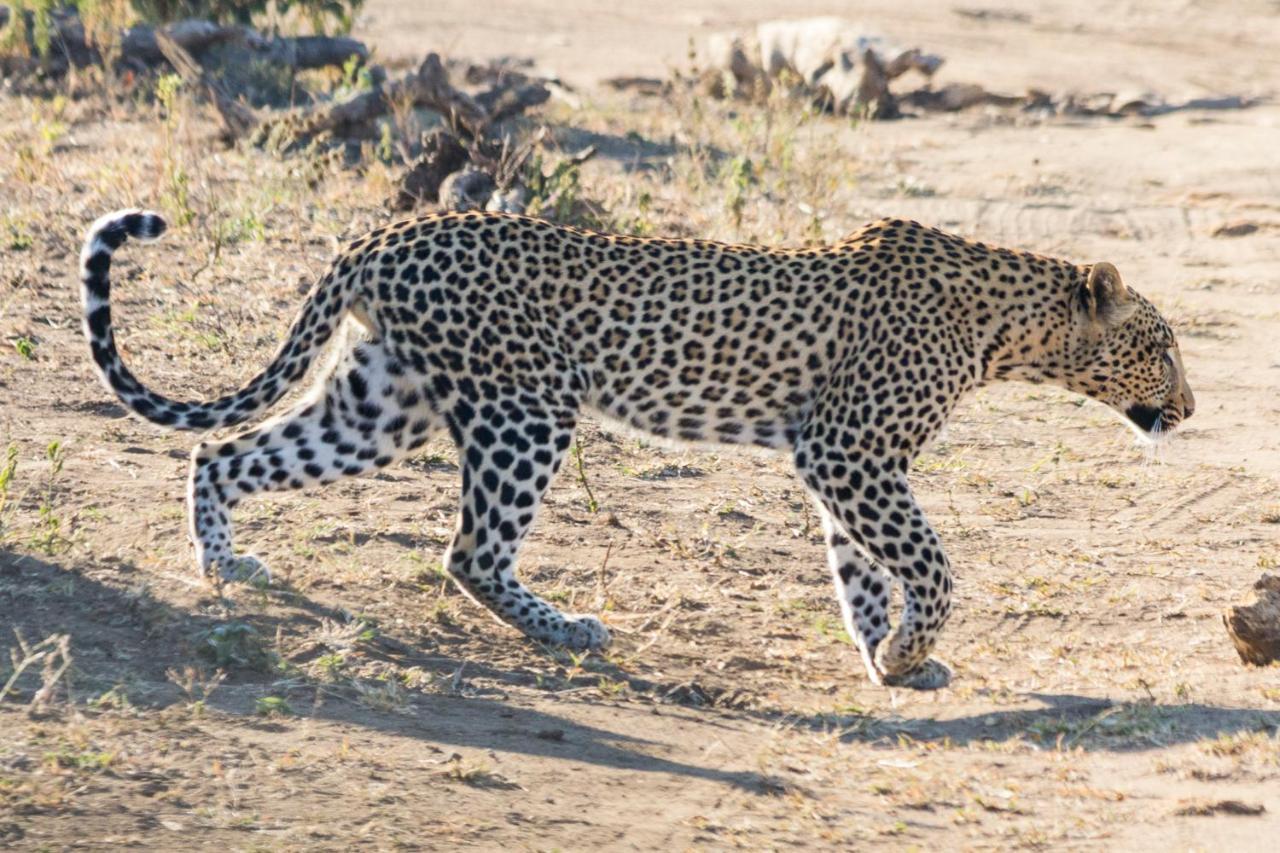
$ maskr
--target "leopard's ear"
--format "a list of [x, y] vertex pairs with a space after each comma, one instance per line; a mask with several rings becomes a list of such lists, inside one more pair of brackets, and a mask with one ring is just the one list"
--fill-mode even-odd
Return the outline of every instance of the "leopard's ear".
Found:
[[1092, 266], [1085, 282], [1080, 288], [1080, 302], [1090, 321], [1105, 328], [1120, 325], [1130, 318], [1137, 309], [1137, 304], [1114, 265], [1107, 262], [1099, 262]]

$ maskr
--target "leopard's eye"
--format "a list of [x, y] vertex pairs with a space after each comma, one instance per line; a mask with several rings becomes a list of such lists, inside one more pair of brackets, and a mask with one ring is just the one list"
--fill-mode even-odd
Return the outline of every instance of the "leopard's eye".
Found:
[[1163, 362], [1168, 366], [1172, 368], [1174, 366], [1174, 362], [1170, 350], [1165, 350], [1163, 354]]

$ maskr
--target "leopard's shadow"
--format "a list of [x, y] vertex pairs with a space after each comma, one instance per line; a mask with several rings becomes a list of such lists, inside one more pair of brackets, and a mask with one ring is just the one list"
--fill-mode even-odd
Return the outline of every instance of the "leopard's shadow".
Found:
[[[167, 673], [202, 661], [195, 654], [196, 639], [233, 620], [250, 624], [259, 636], [272, 637], [278, 628], [288, 631], [317, 625], [320, 619], [347, 620], [343, 611], [290, 592], [294, 607], [285, 618], [245, 612], [228, 619], [205, 601], [190, 609], [174, 607], [147, 592], [145, 573], [125, 562], [85, 571], [0, 547], [0, 613], [5, 614], [2, 647], [14, 646], [14, 630], [31, 643], [53, 634], [69, 634], [75, 669], [71, 700], [79, 704], [125, 684], [130, 704], [142, 711], [165, 707], [185, 699]], [[758, 773], [733, 771], [660, 757], [664, 745], [641, 736], [652, 710], [609, 708], [596, 726], [506, 700], [499, 689], [425, 692], [413, 696], [412, 713], [379, 711], [334, 697], [308, 705], [303, 699], [289, 703], [301, 714], [420, 739], [429, 753], [435, 744], [555, 758], [621, 769], [696, 777], [763, 794], [774, 790], [772, 781]], [[272, 691], [279, 673], [236, 670], [204, 701], [207, 709], [239, 718], [240, 724], [277, 729], [280, 724], [255, 717], [256, 700]], [[439, 651], [426, 654], [395, 638], [383, 637], [371, 642], [376, 655], [444, 677], [462, 670], [472, 679], [504, 681], [509, 674], [486, 663]], [[28, 693], [40, 682], [36, 672], [18, 683]]]
[[1081, 695], [1028, 692], [1020, 695], [1024, 703], [1040, 706], [987, 712], [945, 719], [920, 718], [854, 718], [835, 726], [830, 717], [808, 717], [795, 722], [816, 729], [835, 730], [841, 740], [895, 743], [900, 733], [918, 741], [958, 745], [1011, 743], [1018, 740], [1044, 749], [1081, 749], [1087, 752], [1131, 753], [1248, 733], [1280, 731], [1280, 712], [1243, 708], [1233, 708], [1197, 703], [1165, 704], [1143, 701], [1121, 701]]
[[[803, 714], [761, 703], [743, 706], [744, 698], [733, 689], [717, 689], [694, 682], [674, 683], [655, 682], [629, 674], [603, 662], [595, 663], [590, 678], [606, 677], [626, 683], [632, 691], [676, 704], [706, 709], [712, 718], [750, 720], [770, 726], [796, 727], [831, 735], [845, 742], [881, 743], [887, 747], [895, 746], [900, 735], [916, 741], [965, 745], [980, 743], [996, 744], [1023, 741], [1041, 748], [1078, 748], [1088, 751], [1128, 753], [1254, 732], [1280, 732], [1280, 711], [1225, 707], [1201, 703], [1164, 704], [1151, 701], [1127, 701], [1079, 694], [1026, 692], [1018, 695], [1022, 707], [950, 717], [925, 714], [910, 716], [842, 712]], [[1002, 704], [1010, 703], [1007, 695], [1002, 697]]]
[[[578, 693], [571, 714], [557, 715], [554, 694], [548, 690], [544, 711], [506, 700], [505, 689], [535, 688], [527, 667], [514, 660], [505, 666], [499, 650], [486, 661], [452, 652], [447, 642], [428, 652], [385, 631], [364, 646], [373, 657], [405, 667], [418, 667], [439, 683], [461, 672], [487, 688], [415, 693], [411, 713], [380, 712], [340, 698], [298, 707], [310, 716], [417, 738], [425, 743], [494, 750], [625, 769], [702, 778], [761, 793], [773, 790], [773, 782], [759, 773], [731, 771], [653, 755], [664, 745], [642, 736], [654, 704], [600, 702]], [[1280, 712], [1188, 703], [1175, 705], [1124, 703], [1069, 694], [1024, 694], [1025, 707], [950, 718], [825, 714], [800, 715], [767, 707], [727, 707], [726, 697], [696, 683], [666, 684], [637, 677], [600, 660], [581, 676], [594, 685], [602, 675], [627, 684], [631, 692], [655, 704], [684, 707], [683, 724], [719, 729], [756, 725], [800, 727], [831, 734], [845, 741], [893, 746], [900, 734], [914, 739], [959, 745], [1027, 740], [1049, 748], [1064, 746], [1092, 751], [1131, 752], [1280, 727]], [[194, 662], [192, 641], [229, 620], [205, 603], [189, 608], [175, 607], [146, 593], [145, 573], [126, 563], [85, 570], [0, 548], [0, 613], [30, 641], [55, 633], [69, 633], [75, 656], [77, 701], [127, 683], [137, 708], [162, 707], [183, 698], [165, 672]], [[312, 628], [325, 619], [342, 622], [349, 614], [296, 592], [284, 591], [291, 605], [283, 614], [240, 613], [263, 636]], [[208, 707], [256, 724], [254, 705], [277, 678], [276, 674], [236, 672], [208, 699]], [[522, 642], [513, 635], [496, 642]], [[593, 719], [589, 725], [571, 717]]]

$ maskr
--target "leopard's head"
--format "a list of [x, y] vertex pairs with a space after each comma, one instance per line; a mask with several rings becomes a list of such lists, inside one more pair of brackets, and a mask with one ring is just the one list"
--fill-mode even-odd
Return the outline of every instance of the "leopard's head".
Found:
[[1193, 414], [1195, 403], [1172, 328], [1149, 301], [1125, 285], [1112, 263], [1095, 263], [1074, 287], [1070, 302], [1069, 350], [1062, 373], [1063, 384], [1069, 389], [1099, 400], [1121, 414], [1142, 438], [1154, 439], [1173, 429]]

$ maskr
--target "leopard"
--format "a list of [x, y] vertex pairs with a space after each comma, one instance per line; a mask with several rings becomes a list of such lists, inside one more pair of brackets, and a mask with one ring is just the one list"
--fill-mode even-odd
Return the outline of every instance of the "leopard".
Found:
[[[459, 508], [442, 566], [465, 594], [532, 640], [575, 650], [604, 650], [611, 633], [596, 615], [561, 612], [517, 578], [518, 554], [585, 412], [668, 442], [755, 447], [790, 455], [799, 481], [818, 507], [838, 610], [873, 684], [929, 690], [950, 684], [954, 670], [933, 653], [952, 610], [953, 572], [947, 554], [911, 489], [912, 461], [936, 438], [966, 393], [993, 382], [1050, 383], [1105, 404], [1145, 440], [1159, 440], [1192, 415], [1195, 405], [1174, 331], [1154, 305], [1126, 284], [1109, 261], [1081, 264], [980, 242], [897, 217], [876, 221], [831, 244], [789, 248], [604, 233], [511, 213], [446, 212], [383, 225], [350, 242], [318, 277], [268, 365], [237, 390], [204, 402], [174, 400], [145, 386], [125, 365], [115, 343], [110, 306], [110, 258], [126, 240], [153, 241], [167, 229], [160, 214], [132, 208], [105, 215], [89, 228], [80, 258], [83, 328], [98, 375], [130, 412], [160, 427], [205, 433], [191, 453], [187, 485], [188, 525], [198, 570], [213, 583], [269, 574], [260, 559], [233, 549], [231, 512], [243, 499], [260, 493], [318, 487], [392, 466], [445, 433], [457, 447], [460, 475]], [[291, 411], [269, 418], [269, 410], [293, 389], [303, 395]], [[225, 438], [214, 434], [250, 422], [259, 425]]]

